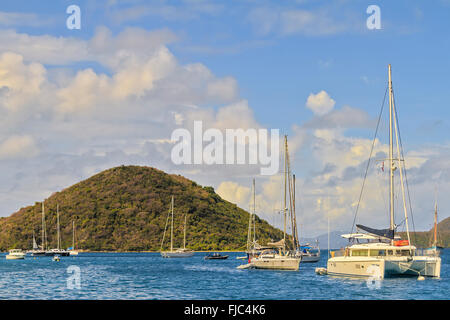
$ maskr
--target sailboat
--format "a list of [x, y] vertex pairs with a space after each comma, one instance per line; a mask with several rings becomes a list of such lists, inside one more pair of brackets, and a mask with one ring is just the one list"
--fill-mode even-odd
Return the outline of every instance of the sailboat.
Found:
[[41, 242], [41, 246], [39, 247], [36, 242], [34, 235], [34, 231], [33, 234], [33, 250], [31, 251], [31, 255], [35, 257], [38, 256], [45, 256], [46, 250], [46, 232], [45, 219], [44, 200], [42, 203], [42, 214], [41, 221], [42, 225]]
[[76, 250], [75, 243], [75, 221], [72, 221], [72, 228], [73, 232], [72, 237], [72, 247], [68, 248], [69, 254], [71, 256], [76, 256], [78, 255], [78, 251]]
[[439, 256], [441, 251], [444, 248], [440, 246], [438, 246], [437, 233], [437, 201], [435, 202], [434, 219], [433, 238], [433, 240], [431, 246], [428, 248], [424, 249], [424, 254], [427, 255], [432, 255]]
[[[185, 214], [184, 231], [184, 235], [183, 248], [174, 249], [173, 246], [173, 234], [174, 212], [174, 198], [172, 195], [171, 202], [171, 210], [168, 215], [164, 232], [163, 238], [161, 244], [161, 256], [164, 258], [183, 258], [190, 257], [194, 255], [194, 251], [191, 250], [186, 248], [186, 227], [187, 217]], [[163, 251], [162, 249], [164, 242], [165, 235], [167, 227], [167, 223], [169, 219], [169, 218], [171, 214], [171, 233], [170, 250], [168, 251]]]
[[[401, 153], [397, 119], [393, 95], [391, 75], [391, 64], [388, 69], [389, 107], [389, 155], [390, 179], [389, 183], [390, 199], [390, 225], [388, 229], [375, 229], [357, 224], [357, 228], [363, 232], [341, 235], [351, 242], [343, 251], [333, 251], [327, 263], [327, 274], [332, 275], [358, 277], [368, 277], [382, 279], [386, 277], [407, 276], [416, 276], [422, 280], [424, 276], [433, 277], [440, 277], [441, 257], [418, 255], [416, 247], [411, 244], [409, 231], [404, 182], [404, 160]], [[394, 173], [398, 168], [402, 193], [407, 239], [403, 240], [396, 234], [396, 226], [394, 220]], [[394, 133], [396, 142], [397, 156], [394, 159]]]
[[[268, 243], [262, 251], [258, 255], [249, 258], [248, 263], [237, 267], [240, 269], [260, 269], [283, 270], [288, 270], [297, 271], [299, 268], [301, 257], [296, 257], [294, 252], [288, 249], [286, 241], [286, 230], [287, 214], [288, 210], [287, 205], [287, 197], [288, 183], [289, 185], [290, 202], [292, 205], [290, 175], [288, 163], [289, 159], [287, 141], [287, 136], [284, 137], [285, 147], [285, 170], [284, 179], [285, 177], [284, 186], [284, 230], [283, 239], [277, 242]], [[293, 214], [292, 207], [291, 208], [291, 219]], [[292, 247], [295, 248], [295, 240]], [[295, 230], [294, 225], [292, 230]]]
[[69, 256], [69, 251], [62, 249], [61, 248], [61, 239], [60, 232], [59, 213], [59, 206], [57, 203], [57, 248], [46, 250], [45, 255], [48, 256], [53, 256], [57, 255], [62, 256]]

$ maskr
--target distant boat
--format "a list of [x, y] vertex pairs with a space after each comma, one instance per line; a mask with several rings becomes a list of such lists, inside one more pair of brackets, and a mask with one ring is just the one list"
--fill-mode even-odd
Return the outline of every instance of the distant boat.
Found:
[[430, 247], [424, 249], [423, 253], [426, 255], [430, 255], [439, 256], [443, 248], [442, 246], [438, 246], [437, 232], [437, 201], [435, 202], [434, 221], [434, 225], [433, 240]]
[[69, 251], [62, 249], [61, 248], [61, 239], [60, 232], [59, 213], [59, 206], [57, 203], [57, 248], [52, 249], [48, 250], [45, 251], [45, 256], [53, 256], [57, 255], [62, 256], [69, 256]]
[[6, 255], [6, 259], [8, 260], [12, 260], [23, 259], [25, 258], [25, 253], [20, 249], [11, 249], [8, 255]]
[[301, 245], [298, 247], [296, 255], [301, 257], [301, 262], [303, 263], [307, 262], [311, 263], [318, 262], [320, 259], [320, 249], [318, 245], [314, 246], [312, 246], [307, 243], [306, 245]]
[[72, 247], [68, 248], [68, 249], [70, 256], [76, 256], [78, 255], [78, 251], [75, 248], [75, 223], [76, 222], [72, 221], [72, 227], [73, 231], [72, 240]]
[[42, 224], [41, 241], [41, 246], [37, 246], [36, 240], [34, 236], [34, 231], [33, 234], [33, 250], [31, 250], [31, 255], [35, 257], [38, 256], [45, 256], [46, 250], [45, 251], [46, 245], [46, 232], [45, 219], [44, 200], [42, 203], [42, 216], [41, 220]]
[[[173, 234], [174, 212], [174, 198], [172, 195], [171, 204], [171, 210], [168, 215], [161, 245], [161, 256], [164, 258], [182, 258], [191, 257], [194, 255], [194, 251], [186, 248], [186, 223], [187, 217], [185, 214], [184, 233], [184, 237], [183, 248], [173, 249]], [[168, 220], [171, 215], [171, 232], [170, 251], [162, 251]]]
[[226, 255], [222, 255], [219, 253], [211, 253], [213, 254], [209, 254], [204, 257], [205, 260], [223, 260], [228, 258], [230, 256]]

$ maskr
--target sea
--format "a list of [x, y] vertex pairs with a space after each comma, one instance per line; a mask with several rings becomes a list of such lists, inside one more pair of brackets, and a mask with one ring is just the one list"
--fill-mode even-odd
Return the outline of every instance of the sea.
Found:
[[322, 251], [321, 260], [316, 263], [301, 263], [298, 271], [242, 270], [235, 268], [246, 261], [235, 259], [244, 254], [235, 252], [223, 253], [230, 256], [225, 260], [204, 260], [205, 253], [197, 252], [191, 258], [163, 259], [159, 253], [82, 253], [74, 257], [61, 257], [60, 261], [52, 261], [52, 257], [32, 257], [28, 255], [24, 260], [6, 260], [5, 253], [0, 254], [0, 300], [38, 300], [42, 299], [61, 300], [108, 300], [112, 299], [129, 300], [151, 299], [155, 300], [358, 300], [362, 299], [377, 300], [448, 300], [450, 291], [450, 249], [442, 251], [442, 266], [440, 279], [427, 278], [420, 282], [416, 277], [384, 279], [378, 282], [359, 279], [338, 278], [314, 273], [316, 267], [325, 267], [328, 255], [326, 250]]

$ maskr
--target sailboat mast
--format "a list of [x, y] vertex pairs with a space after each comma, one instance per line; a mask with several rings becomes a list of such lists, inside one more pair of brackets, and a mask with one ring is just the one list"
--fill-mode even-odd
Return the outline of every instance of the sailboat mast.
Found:
[[391, 70], [391, 66], [389, 63], [388, 67], [389, 85], [389, 151], [390, 173], [390, 229], [394, 231], [394, 172], [395, 168], [393, 156], [393, 92], [392, 85]]
[[42, 250], [46, 250], [47, 247], [46, 242], [47, 237], [46, 236], [45, 218], [45, 209], [44, 200], [42, 203]]
[[184, 230], [184, 236], [183, 245], [183, 249], [185, 249], [186, 245], [185, 247], [186, 241], [186, 229], [187, 215], [185, 214]]
[[287, 202], [286, 204], [287, 198], [286, 200], [287, 194], [287, 135], [285, 135], [284, 138], [284, 186], [284, 208], [283, 206], [284, 214], [284, 234], [283, 238], [284, 242], [283, 247], [284, 245], [284, 252], [286, 248], [286, 228], [287, 208]]
[[434, 241], [433, 246], [437, 247], [437, 202], [435, 202], [435, 207], [434, 224]]
[[253, 215], [252, 219], [253, 223], [253, 243], [257, 242], [256, 241], [256, 228], [255, 224], [256, 206], [256, 197], [255, 184], [255, 180], [253, 177]]
[[172, 195], [171, 202], [171, 214], [172, 218], [171, 225], [171, 253], [173, 250], [173, 231], [174, 215], [174, 199]]
[[75, 250], [75, 225], [73, 220], [73, 235], [72, 239], [73, 237], [72, 246], [73, 250]]
[[293, 217], [293, 225], [294, 229], [293, 232], [295, 241], [294, 245], [295, 249], [299, 244], [299, 239], [297, 227], [296, 214], [296, 208], [295, 204], [296, 196], [296, 184], [295, 173], [293, 176]]
[[60, 249], [61, 243], [60, 237], [60, 233], [59, 216], [59, 206], [57, 203], [57, 249]]

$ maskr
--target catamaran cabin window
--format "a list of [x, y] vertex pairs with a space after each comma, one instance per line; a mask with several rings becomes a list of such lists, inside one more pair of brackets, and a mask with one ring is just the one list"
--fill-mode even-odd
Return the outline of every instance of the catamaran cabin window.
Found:
[[387, 251], [388, 255], [393, 255], [393, 250], [389, 250]]
[[370, 250], [370, 256], [384, 256], [386, 255], [386, 251], [384, 250]]
[[352, 250], [351, 253], [352, 256], [368, 256], [368, 250], [364, 249], [359, 249], [361, 250]]
[[403, 256], [407, 256], [411, 255], [411, 251], [409, 250], [401, 250], [401, 255]]

